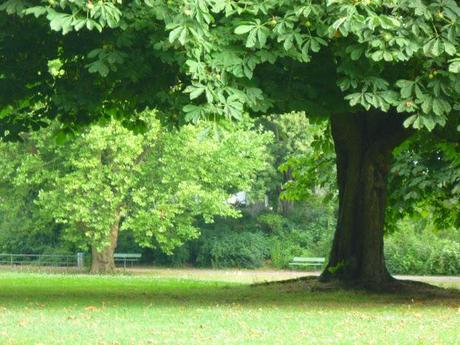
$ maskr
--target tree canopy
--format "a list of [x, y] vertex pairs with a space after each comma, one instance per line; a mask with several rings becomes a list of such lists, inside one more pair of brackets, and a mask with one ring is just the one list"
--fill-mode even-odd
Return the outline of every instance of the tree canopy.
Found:
[[[405, 114], [405, 125], [432, 130], [437, 124], [443, 125], [458, 104], [460, 63], [458, 49], [460, 8], [454, 0], [422, 1], [364, 0], [360, 1], [338, 0], [320, 1], [250, 1], [246, 2], [206, 0], [192, 1], [102, 1], [94, 3], [85, 1], [47, 1], [32, 4], [24, 0], [7, 0], [0, 8], [8, 14], [17, 14], [21, 19], [3, 15], [3, 44], [20, 49], [7, 40], [12, 37], [12, 29], [21, 37], [37, 26], [42, 28], [41, 41], [48, 50], [48, 59], [42, 61], [39, 80], [51, 79], [45, 68], [49, 60], [60, 59], [64, 80], [72, 77], [72, 67], [80, 73], [85, 69], [89, 72], [86, 77], [91, 79], [91, 73], [110, 78], [92, 80], [103, 92], [98, 99], [109, 103], [119, 96], [130, 103], [128, 84], [150, 76], [149, 94], [163, 86], [160, 71], [171, 71], [170, 85], [188, 93], [196, 102], [185, 107], [188, 119], [219, 114], [238, 119], [244, 108], [254, 111], [265, 110], [272, 106], [298, 107], [312, 114], [326, 114], [353, 109], [377, 109], [386, 112], [393, 108]], [[4, 50], [3, 57], [10, 67], [22, 62]], [[58, 84], [66, 84], [57, 80], [53, 86], [53, 92], [59, 91]], [[18, 22], [21, 27], [10, 28], [11, 22]], [[33, 21], [25, 16], [33, 16], [44, 20]], [[37, 79], [37, 74], [30, 73], [25, 77]], [[45, 52], [28, 50], [36, 56]], [[88, 35], [87, 30], [102, 32]], [[82, 74], [77, 82], [85, 82]], [[23, 22], [29, 23], [30, 27], [22, 27]], [[51, 30], [45, 30], [47, 20]], [[11, 75], [4, 73], [4, 81]], [[61, 32], [63, 37], [52, 32]]]

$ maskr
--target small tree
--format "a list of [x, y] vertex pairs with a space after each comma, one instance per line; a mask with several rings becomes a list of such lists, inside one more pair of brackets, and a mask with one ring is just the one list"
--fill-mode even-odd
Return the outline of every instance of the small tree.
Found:
[[161, 127], [157, 120], [152, 120], [144, 115], [143, 119], [150, 124], [145, 134], [136, 134], [113, 121], [104, 126], [93, 125], [73, 139], [57, 145], [50, 130], [42, 130], [31, 135], [26, 141], [34, 143], [34, 152], [6, 159], [1, 164], [16, 167], [17, 174], [14, 178], [16, 185], [34, 183], [42, 187], [35, 201], [43, 213], [66, 225], [66, 235], [67, 239], [84, 247], [88, 245], [92, 248], [92, 273], [112, 272], [114, 268], [113, 254], [116, 247], [119, 231], [128, 230], [133, 232], [138, 243], [144, 246], [156, 245], [168, 253], [185, 241], [198, 236], [199, 231], [194, 225], [196, 217], [202, 217], [207, 222], [212, 222], [215, 216], [237, 217], [240, 212], [226, 201], [231, 193], [241, 190], [249, 191], [256, 174], [266, 166], [265, 146], [270, 139], [270, 135], [240, 127], [231, 131], [223, 130], [217, 136], [204, 125], [183, 127], [179, 130], [168, 131]]

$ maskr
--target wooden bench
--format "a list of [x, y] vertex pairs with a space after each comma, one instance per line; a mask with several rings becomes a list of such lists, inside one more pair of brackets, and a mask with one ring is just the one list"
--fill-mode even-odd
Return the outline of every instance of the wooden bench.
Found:
[[136, 262], [140, 260], [142, 254], [138, 253], [116, 253], [115, 252], [114, 257], [115, 262], [123, 262], [123, 265], [125, 269], [127, 265], [127, 263], [131, 263], [131, 267], [135, 261]]
[[290, 263], [287, 265], [291, 268], [310, 267], [314, 267], [320, 269], [323, 265], [325, 261], [325, 257], [294, 257]]

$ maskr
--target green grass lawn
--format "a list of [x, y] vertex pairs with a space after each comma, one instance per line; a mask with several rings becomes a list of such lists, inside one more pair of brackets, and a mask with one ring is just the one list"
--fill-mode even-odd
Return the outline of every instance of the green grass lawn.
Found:
[[426, 299], [394, 295], [378, 295], [361, 292], [314, 292], [306, 290], [301, 284], [260, 286], [252, 287], [246, 284], [135, 276], [117, 276], [99, 277], [83, 275], [69, 275], [2, 272], [0, 276], [0, 345], [32, 344], [37, 345], [72, 344], [182, 344], [186, 345], [201, 344], [441, 344], [460, 344], [460, 299]]

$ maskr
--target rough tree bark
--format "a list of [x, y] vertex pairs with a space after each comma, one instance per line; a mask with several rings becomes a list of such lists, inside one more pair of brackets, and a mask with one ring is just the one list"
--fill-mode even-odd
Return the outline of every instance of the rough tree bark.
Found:
[[330, 255], [328, 264], [321, 276], [322, 281], [335, 279], [358, 282], [366, 284], [380, 284], [393, 280], [385, 267], [383, 238], [384, 234], [384, 220], [387, 191], [387, 176], [389, 172], [392, 151], [409, 136], [410, 132], [402, 127], [402, 118], [396, 114], [389, 114], [378, 112], [336, 116], [331, 118], [331, 123], [337, 158], [337, 177], [339, 192], [339, 208], [337, 226]]
[[113, 222], [110, 228], [109, 237], [109, 243], [105, 248], [99, 249], [95, 246], [92, 247], [92, 252], [91, 273], [96, 274], [106, 274], [113, 273], [115, 270], [114, 254], [117, 244], [121, 218], [121, 213], [119, 209], [115, 213], [115, 217]]

